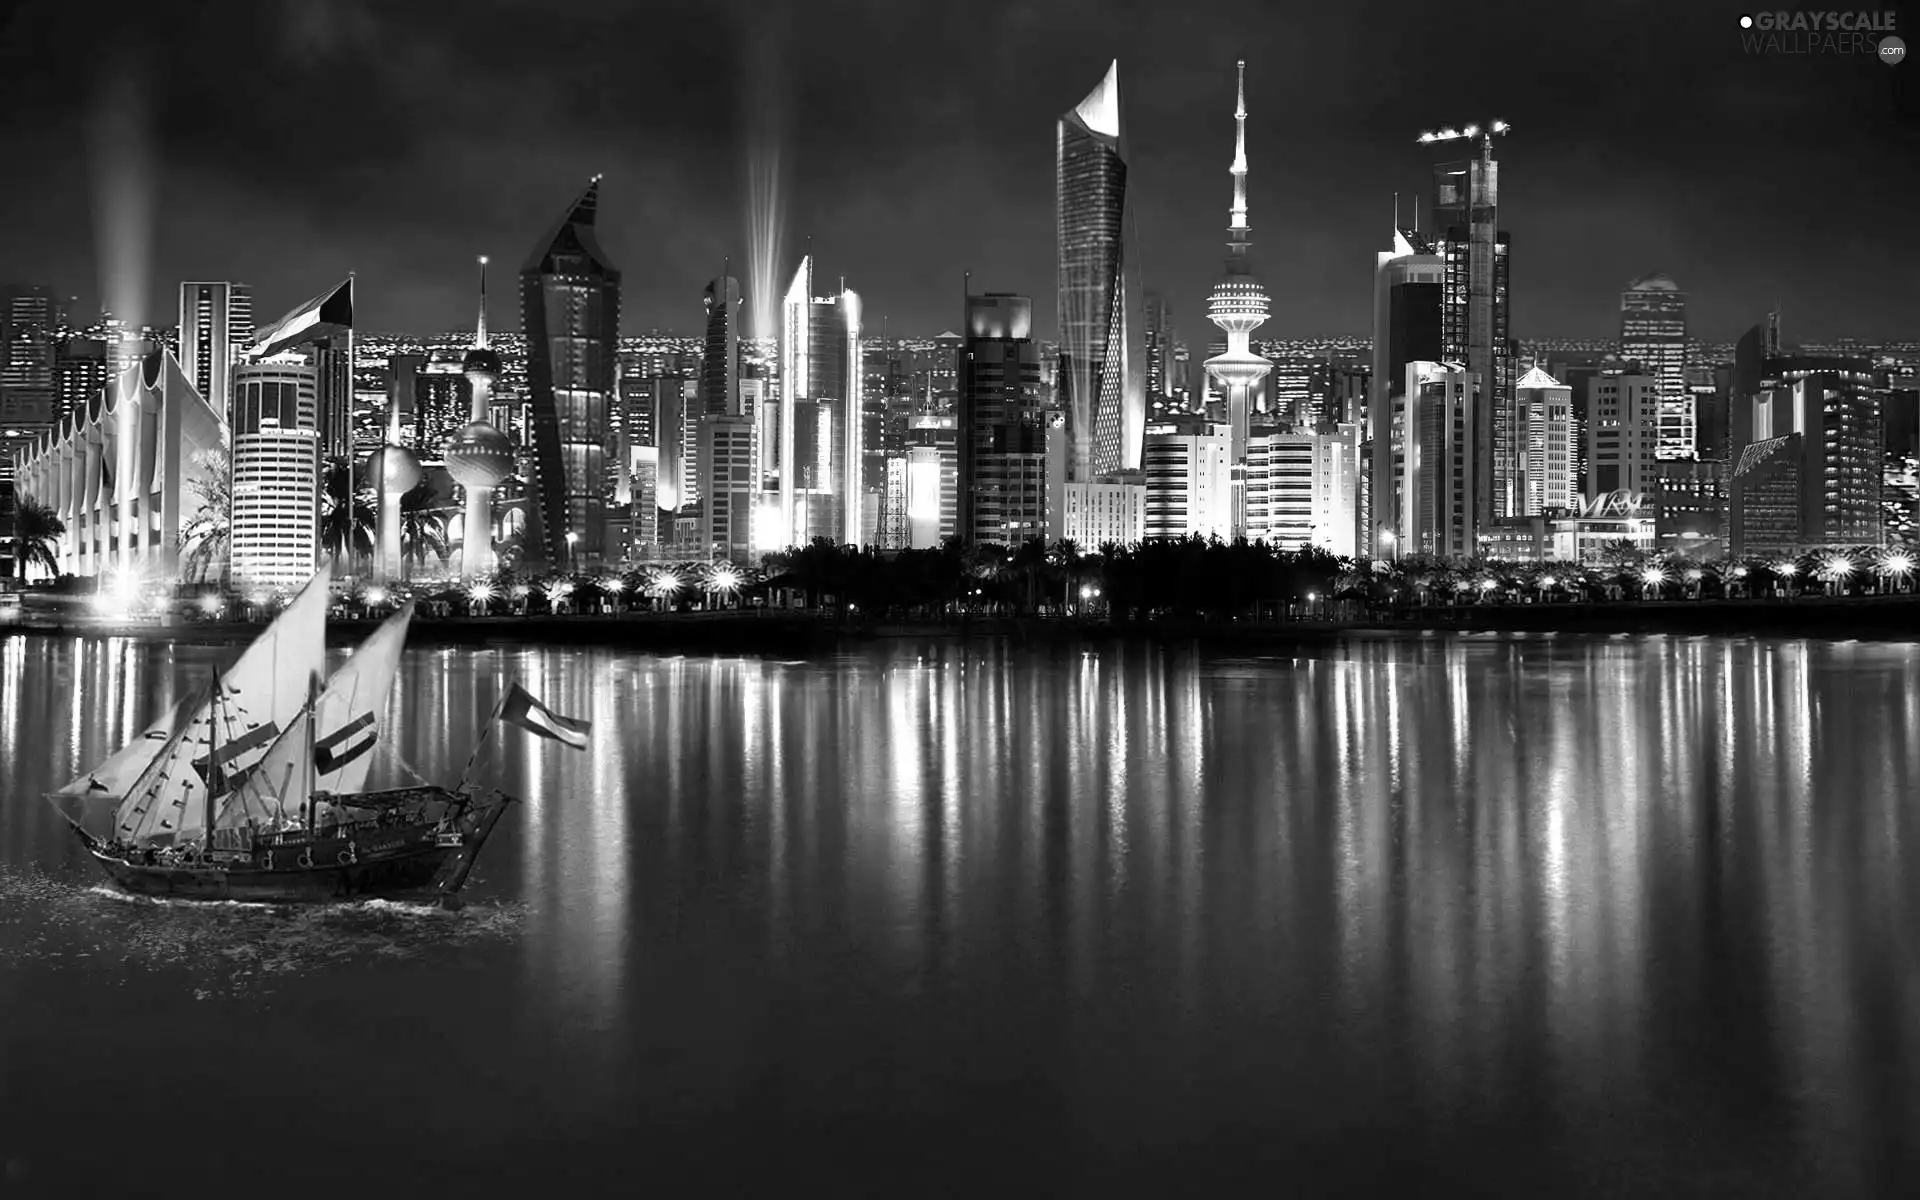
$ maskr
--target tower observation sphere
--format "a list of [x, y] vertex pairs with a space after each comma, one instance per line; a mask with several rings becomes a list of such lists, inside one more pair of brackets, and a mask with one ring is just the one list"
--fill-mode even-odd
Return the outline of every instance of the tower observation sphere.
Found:
[[501, 431], [485, 421], [476, 421], [461, 427], [449, 440], [445, 450], [445, 464], [450, 475], [457, 483], [466, 488], [494, 489], [512, 475], [516, 463], [511, 441]]

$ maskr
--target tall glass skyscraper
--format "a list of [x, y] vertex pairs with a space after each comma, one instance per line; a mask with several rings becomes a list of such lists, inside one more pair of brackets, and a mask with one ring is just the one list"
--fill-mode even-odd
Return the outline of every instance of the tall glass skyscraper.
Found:
[[609, 537], [616, 410], [615, 383], [620, 303], [620, 272], [612, 266], [597, 239], [595, 227], [600, 176], [596, 176], [526, 261], [521, 274], [522, 321], [525, 336], [533, 460], [526, 556], [555, 567], [597, 565], [620, 557], [617, 539]]
[[778, 440], [779, 482], [774, 530], [757, 539], [767, 547], [803, 546], [822, 535], [844, 545], [864, 545], [861, 505], [863, 459], [863, 364], [860, 296], [842, 285], [837, 295], [814, 296], [814, 259], [809, 255], [801, 261], [784, 300], [780, 360], [781, 381]]
[[1659, 392], [1658, 439], [1655, 450], [1658, 460], [1696, 459], [1696, 414], [1686, 378], [1687, 352], [1685, 297], [1671, 278], [1657, 272], [1631, 283], [1621, 297], [1620, 356], [1641, 366], [1641, 372], [1658, 380]]
[[1128, 166], [1116, 59], [1100, 84], [1057, 122], [1056, 182], [1059, 316], [1061, 357], [1058, 379], [1068, 417], [1068, 480], [1087, 483], [1107, 473], [1140, 468], [1144, 424], [1145, 380], [1133, 325], [1142, 311], [1135, 266], [1129, 262], [1125, 247], [1134, 222], [1128, 196]]

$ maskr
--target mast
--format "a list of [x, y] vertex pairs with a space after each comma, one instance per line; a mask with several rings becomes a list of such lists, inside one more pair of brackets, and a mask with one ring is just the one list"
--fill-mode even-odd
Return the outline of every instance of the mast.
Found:
[[218, 782], [224, 778], [219, 756], [220, 742], [220, 717], [222, 713], [223, 691], [217, 670], [213, 678], [211, 702], [208, 715], [209, 739], [209, 761], [210, 767], [205, 785], [203, 838], [206, 850], [210, 852], [214, 844], [215, 798]]
[[306, 717], [306, 767], [308, 774], [307, 825], [309, 838], [316, 834], [317, 807], [317, 778], [314, 748], [315, 731], [314, 726], [320, 690], [318, 672], [309, 674], [309, 692]]

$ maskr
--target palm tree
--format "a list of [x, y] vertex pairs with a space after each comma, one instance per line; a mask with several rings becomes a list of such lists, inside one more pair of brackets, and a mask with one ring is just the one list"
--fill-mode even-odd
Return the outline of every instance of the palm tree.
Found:
[[344, 563], [348, 565], [371, 558], [374, 552], [374, 533], [377, 523], [372, 490], [353, 488], [353, 468], [350, 459], [335, 458], [328, 461], [321, 508], [320, 545], [338, 567]]
[[12, 509], [8, 536], [5, 540], [11, 551], [9, 573], [24, 578], [30, 568], [40, 566], [56, 576], [60, 571], [56, 552], [58, 541], [66, 532], [64, 524], [53, 508], [31, 496], [23, 494], [17, 497]]
[[433, 496], [432, 484], [424, 480], [400, 497], [400, 514], [403, 563], [410, 578], [413, 566], [425, 566], [427, 554], [431, 552], [444, 567], [449, 557], [447, 538], [447, 510], [428, 507]]
[[203, 583], [216, 569], [223, 591], [228, 585], [232, 507], [231, 476], [227, 451], [223, 445], [194, 455], [199, 470], [188, 480], [187, 490], [194, 506], [193, 511], [181, 528], [179, 539], [182, 550], [181, 573]]

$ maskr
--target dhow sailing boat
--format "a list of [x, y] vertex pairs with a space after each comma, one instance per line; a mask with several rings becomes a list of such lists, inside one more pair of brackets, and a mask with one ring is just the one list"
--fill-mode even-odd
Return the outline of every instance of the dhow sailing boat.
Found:
[[[186, 699], [107, 761], [50, 796], [56, 802], [79, 797], [116, 802], [112, 834], [100, 839], [67, 818], [91, 855], [120, 887], [135, 893], [168, 898], [262, 902], [328, 902], [359, 897], [431, 896], [452, 907], [482, 847], [513, 797], [462, 781], [452, 790], [431, 784], [376, 791], [363, 791], [412, 613], [410, 604], [385, 621], [322, 686], [329, 571], [322, 569], [225, 673]], [[589, 725], [549, 711], [515, 684], [497, 705], [468, 766], [468, 775], [495, 722], [504, 721], [584, 750]]]

